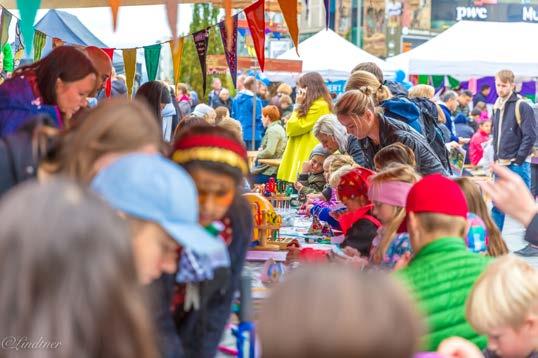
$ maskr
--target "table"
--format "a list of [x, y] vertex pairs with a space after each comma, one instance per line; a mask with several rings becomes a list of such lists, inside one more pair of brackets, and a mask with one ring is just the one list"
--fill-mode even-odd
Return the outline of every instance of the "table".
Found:
[[254, 167], [254, 163], [257, 156], [259, 152], [260, 151], [247, 151], [247, 155], [249, 167], [250, 168], [252, 169]]
[[263, 164], [270, 165], [268, 166], [278, 167], [281, 163], [282, 160], [280, 159], [260, 159], [259, 158], [258, 163]]

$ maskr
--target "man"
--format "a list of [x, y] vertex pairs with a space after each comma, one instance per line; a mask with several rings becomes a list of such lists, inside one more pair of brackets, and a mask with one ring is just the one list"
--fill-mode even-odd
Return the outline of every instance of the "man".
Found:
[[[513, 72], [509, 70], [502, 70], [496, 74], [495, 82], [498, 98], [494, 105], [492, 118], [493, 126], [493, 136], [494, 158], [497, 163], [506, 167], [520, 176], [528, 187], [530, 187], [530, 158], [536, 138], [536, 123], [533, 110], [529, 104], [523, 100], [514, 92], [515, 84], [515, 77]], [[505, 215], [494, 205], [492, 212], [492, 216], [499, 229], [503, 230]], [[517, 252], [519, 254], [533, 256], [538, 256], [538, 250], [530, 246]]]
[[91, 60], [99, 75], [98, 75], [96, 87], [94, 91], [91, 95], [91, 97], [95, 97], [99, 91], [104, 90], [107, 82], [112, 76], [112, 62], [108, 55], [101, 49], [94, 46], [90, 46], [85, 48], [86, 53]]
[[411, 245], [415, 255], [406, 268], [396, 273], [397, 277], [403, 281], [418, 304], [426, 319], [428, 331], [424, 339], [424, 351], [435, 351], [440, 343], [445, 339], [454, 336], [464, 337], [483, 349], [487, 343], [486, 338], [477, 334], [465, 319], [465, 303], [474, 283], [490, 261], [487, 257], [470, 252], [466, 247], [465, 239], [468, 228], [467, 218], [468, 208], [465, 196], [457, 184], [448, 178], [435, 174], [426, 177], [413, 186], [408, 195], [406, 207], [407, 219], [407, 227], [410, 237]]
[[209, 94], [208, 101], [208, 105], [214, 108], [218, 107], [222, 105], [220, 100], [219, 97], [220, 92], [222, 89], [222, 84], [220, 79], [218, 78], [214, 78], [212, 84], [212, 90]]
[[243, 138], [247, 146], [251, 150], [256, 150], [260, 147], [263, 131], [263, 127], [261, 119], [262, 113], [262, 101], [256, 96], [257, 90], [257, 82], [255, 78], [249, 75], [244, 82], [244, 90], [239, 92], [233, 101], [232, 106], [232, 111], [231, 116], [239, 121], [243, 129]]
[[440, 97], [441, 101], [439, 105], [443, 111], [446, 119], [446, 126], [450, 132], [450, 141], [456, 142], [460, 142], [460, 141], [456, 134], [455, 125], [453, 118], [453, 114], [457, 109], [459, 104], [457, 98], [456, 92], [452, 91], [447, 91]]
[[463, 90], [459, 95], [457, 99], [458, 105], [456, 109], [455, 114], [456, 116], [461, 113], [462, 114], [466, 116], [464, 117], [469, 117], [470, 111], [469, 104], [471, 103], [472, 99], [472, 92], [468, 90]]
[[491, 89], [490, 85], [486, 84], [485, 84], [481, 86], [480, 92], [475, 95], [473, 99], [473, 108], [474, 106], [475, 108], [479, 101], [487, 104], [488, 102], [487, 98], [490, 95]]

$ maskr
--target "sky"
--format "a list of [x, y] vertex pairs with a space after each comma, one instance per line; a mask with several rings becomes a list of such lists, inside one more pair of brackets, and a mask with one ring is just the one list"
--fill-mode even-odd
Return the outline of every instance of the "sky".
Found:
[[[120, 8], [118, 16], [118, 27], [116, 32], [113, 31], [112, 24], [112, 18], [110, 9], [106, 7], [91, 8], [61, 9], [77, 16], [82, 23], [99, 38], [110, 47], [119, 48], [140, 47], [171, 39], [171, 32], [169, 28], [164, 5], [153, 5], [151, 6], [125, 6]], [[178, 33], [188, 33], [189, 26], [192, 18], [192, 5], [180, 5], [178, 13]], [[45, 15], [48, 10], [39, 10], [37, 15], [36, 22]], [[15, 16], [19, 16], [17, 11], [11, 10]]]

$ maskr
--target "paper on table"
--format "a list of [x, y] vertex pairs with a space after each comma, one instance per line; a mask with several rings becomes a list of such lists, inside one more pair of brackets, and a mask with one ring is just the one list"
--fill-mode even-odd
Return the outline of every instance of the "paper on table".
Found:
[[246, 259], [248, 261], [265, 261], [271, 259], [282, 262], [286, 261], [287, 251], [267, 251], [255, 250], [251, 250], [247, 252]]

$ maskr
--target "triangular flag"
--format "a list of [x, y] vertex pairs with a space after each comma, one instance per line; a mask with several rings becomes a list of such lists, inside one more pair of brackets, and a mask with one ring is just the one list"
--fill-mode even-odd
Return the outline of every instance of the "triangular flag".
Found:
[[165, 4], [166, 6], [168, 23], [172, 33], [172, 39], [176, 39], [177, 37], [177, 33], [178, 11], [178, 0], [165, 0]]
[[4, 8], [2, 8], [0, 28], [0, 45], [3, 49], [3, 47], [8, 40], [9, 32], [9, 28], [12, 18], [12, 14]]
[[[227, 46], [228, 51], [231, 51], [231, 47], [233, 42], [233, 38], [232, 40], [234, 28], [232, 16], [232, 5], [231, 0], [224, 0], [225, 16], [225, 24], [227, 36], [227, 40], [228, 48]], [[226, 50], [226, 46], [225, 44], [225, 48]]]
[[[227, 63], [230, 71], [231, 76], [233, 81], [234, 87], [236, 87], [237, 75], [237, 39], [238, 17], [236, 14], [232, 19], [232, 30], [229, 34], [227, 27], [223, 22], [219, 23], [220, 30]], [[231, 42], [228, 42], [230, 38], [231, 36]]]
[[297, 5], [297, 1], [283, 0], [278, 0], [281, 10], [289, 30], [290, 36], [295, 46], [297, 54], [299, 55], [298, 51], [299, 37], [299, 32], [297, 20], [298, 18]]
[[144, 53], [146, 64], [146, 68], [149, 81], [155, 81], [159, 65], [160, 56], [161, 48], [161, 44], [156, 44], [154, 45], [144, 47]]
[[258, 0], [257, 2], [247, 7], [244, 11], [246, 16], [256, 52], [258, 62], [262, 71], [264, 71], [265, 59], [265, 11], [264, 0]]
[[135, 47], [131, 49], [125, 49], [122, 51], [124, 63], [127, 90], [128, 92], [128, 96], [131, 97], [132, 95], [133, 88], [135, 75], [137, 50]]
[[[106, 97], [110, 97], [111, 93], [112, 83], [112, 79], [113, 78], [109, 77], [106, 83], [105, 90]], [[111, 61], [112, 62], [113, 60], [115, 48], [103, 48], [102, 50], [107, 54]]]
[[18, 67], [22, 58], [24, 54], [24, 48], [23, 41], [20, 28], [20, 23], [18, 20], [15, 29], [16, 37], [14, 47], [14, 55], [15, 67]]
[[41, 3], [41, 0], [17, 0], [17, 6], [19, 10], [21, 19], [21, 28], [25, 44], [26, 53], [30, 54], [32, 48], [34, 32], [34, 22], [36, 15]]
[[206, 81], [207, 71], [206, 60], [209, 38], [209, 34], [208, 29], [204, 29], [193, 34], [193, 37], [199, 60], [201, 67], [202, 76], [203, 84], [203, 91], [204, 97], [206, 92]]
[[330, 0], [324, 0], [325, 11], [326, 19], [326, 29], [330, 28], [329, 27], [330, 17]]
[[113, 26], [114, 31], [116, 31], [117, 27], [117, 19], [119, 11], [121, 0], [108, 0], [111, 11], [112, 12]]
[[46, 40], [46, 35], [43, 33], [39, 31], [35, 31], [35, 34], [33, 39], [34, 55], [34, 61], [38, 61], [40, 60], [42, 55], [42, 51], [45, 46]]
[[173, 70], [173, 76], [174, 84], [176, 85], [180, 82], [181, 68], [181, 60], [184, 43], [184, 39], [183, 37], [170, 42], [169, 41], [172, 56]]

